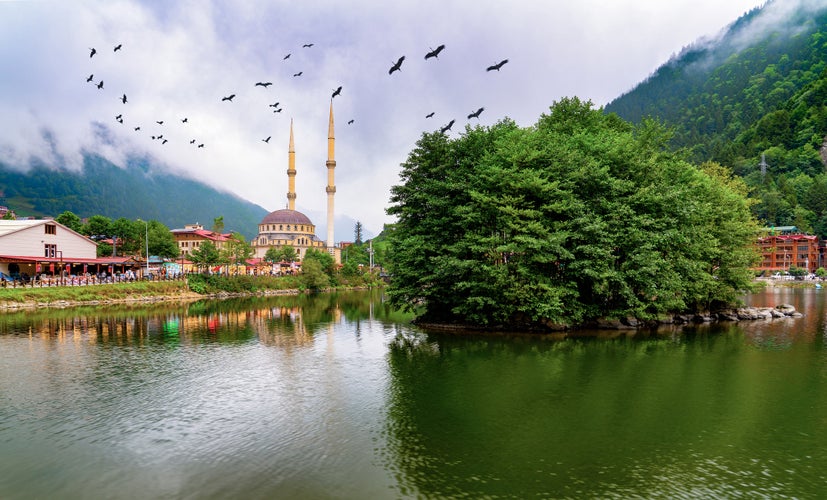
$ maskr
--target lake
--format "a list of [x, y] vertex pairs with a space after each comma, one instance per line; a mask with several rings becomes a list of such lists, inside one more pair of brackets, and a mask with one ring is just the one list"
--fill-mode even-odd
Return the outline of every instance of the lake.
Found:
[[824, 343], [826, 290], [776, 288], [745, 298], [752, 305], [794, 304], [805, 318], [664, 328], [655, 332], [603, 331], [581, 337], [428, 333], [410, 325], [410, 316], [389, 309], [380, 291], [165, 304], [30, 311], [0, 314], [0, 499], [331, 498], [438, 498], [821, 497], [827, 480], [827, 354]]

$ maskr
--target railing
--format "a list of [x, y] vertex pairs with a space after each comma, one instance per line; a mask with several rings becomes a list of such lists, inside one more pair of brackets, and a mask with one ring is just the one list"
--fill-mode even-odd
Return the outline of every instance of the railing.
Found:
[[102, 276], [95, 275], [67, 276], [63, 277], [57, 276], [44, 276], [44, 275], [33, 277], [27, 280], [16, 279], [10, 282], [5, 280], [0, 281], [0, 285], [4, 288], [31, 288], [65, 286], [80, 286], [99, 285], [134, 282], [141, 281], [184, 281], [186, 278], [186, 274], [177, 273], [179, 274], [155, 274], [140, 278], [136, 276], [120, 275], [110, 275]]

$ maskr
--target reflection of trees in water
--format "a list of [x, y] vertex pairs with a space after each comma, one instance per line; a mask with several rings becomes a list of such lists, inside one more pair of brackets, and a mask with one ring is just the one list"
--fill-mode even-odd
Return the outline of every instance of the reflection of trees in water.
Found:
[[256, 338], [265, 343], [279, 345], [302, 345], [310, 342], [314, 332], [325, 330], [330, 323], [345, 320], [356, 323], [375, 314], [387, 317], [395, 314], [384, 307], [381, 291], [354, 291], [309, 295], [308, 294], [235, 298], [220, 300], [203, 300], [190, 303], [159, 302], [148, 304], [121, 304], [114, 306], [87, 306], [63, 309], [39, 309], [0, 314], [0, 333], [26, 331], [47, 339], [81, 339], [115, 345], [123, 344], [160, 343], [172, 346], [189, 343], [244, 343]]
[[[783, 462], [789, 458], [778, 440], [778, 430], [784, 428], [787, 441], [825, 433], [813, 419], [814, 409], [825, 405], [812, 368], [822, 366], [822, 351], [805, 338], [794, 338], [794, 333], [756, 329], [748, 334], [738, 324], [702, 325], [675, 336], [620, 336], [616, 338], [570, 338], [547, 342], [526, 336], [509, 337], [404, 333], [388, 346], [389, 383], [385, 443], [379, 454], [400, 485], [400, 496], [429, 497], [577, 497], [680, 496], [706, 486], [709, 491], [726, 491], [731, 479], [725, 475], [705, 477], [695, 474], [698, 457], [725, 455], [723, 466], [759, 478], [762, 465], [742, 457], [764, 456]], [[665, 466], [687, 473], [667, 484], [657, 480]], [[790, 446], [813, 447], [811, 437]], [[730, 448], [745, 451], [731, 456]]]

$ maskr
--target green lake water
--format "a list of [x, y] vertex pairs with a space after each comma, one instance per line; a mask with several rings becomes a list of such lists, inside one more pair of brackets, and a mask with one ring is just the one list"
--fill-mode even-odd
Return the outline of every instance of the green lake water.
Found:
[[827, 290], [774, 288], [745, 299], [755, 305], [795, 304], [805, 318], [668, 328], [653, 332], [602, 331], [583, 336], [451, 335], [424, 332], [408, 324], [411, 317], [388, 309], [378, 291], [202, 302], [186, 305], [70, 309], [0, 314], [0, 499], [458, 498], [820, 498], [827, 487], [827, 359], [825, 317]]

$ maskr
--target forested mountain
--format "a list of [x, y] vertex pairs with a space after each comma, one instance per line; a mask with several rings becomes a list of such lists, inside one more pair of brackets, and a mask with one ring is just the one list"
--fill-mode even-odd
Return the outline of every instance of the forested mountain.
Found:
[[220, 192], [204, 184], [167, 173], [150, 171], [150, 165], [143, 161], [131, 160], [122, 168], [98, 156], [85, 156], [83, 170], [78, 172], [51, 169], [43, 165], [35, 165], [24, 173], [0, 162], [0, 203], [10, 207], [20, 216], [57, 216], [68, 210], [83, 218], [95, 215], [117, 218], [157, 220], [172, 228], [180, 228], [185, 224], [199, 222], [209, 229], [216, 217], [223, 217], [225, 230], [238, 232], [249, 238], [255, 237], [260, 220], [268, 213], [265, 209], [231, 194]]
[[[827, 6], [824, 2], [803, 2], [775, 0], [742, 16], [715, 41], [699, 42], [683, 50], [635, 88], [607, 105], [605, 109], [635, 123], [651, 116], [673, 128], [672, 146], [686, 150], [690, 159], [696, 162], [715, 161], [729, 167], [747, 181], [754, 203], [752, 211], [766, 225], [794, 225], [827, 238], [827, 175], [823, 151], [827, 129]], [[766, 161], [765, 175], [761, 168], [762, 155]]]

